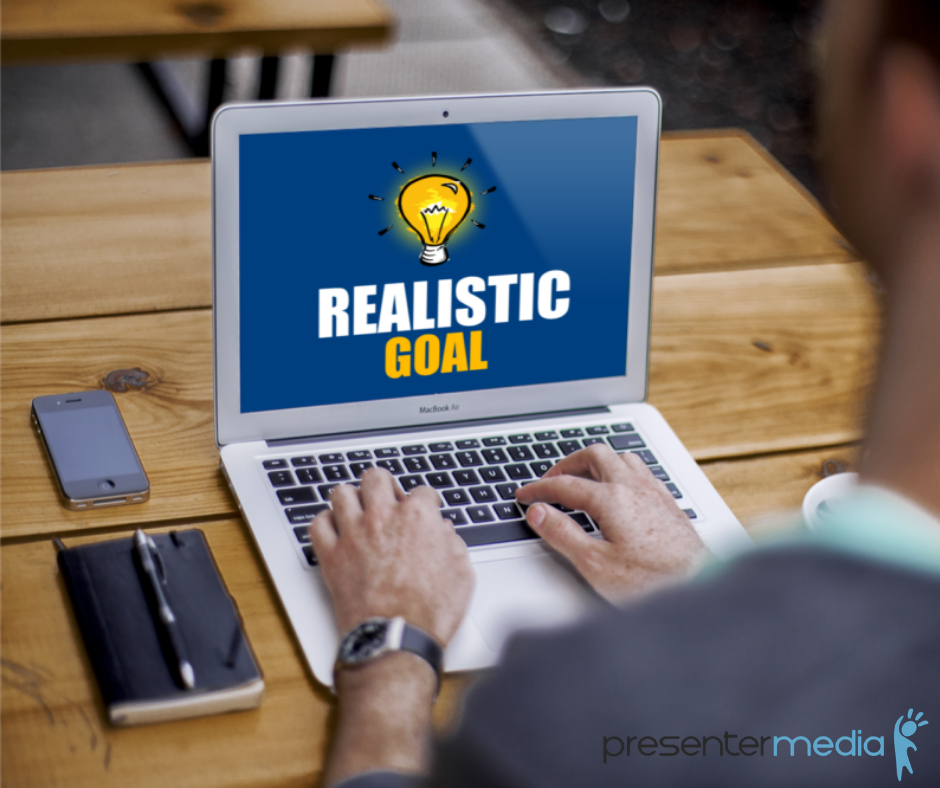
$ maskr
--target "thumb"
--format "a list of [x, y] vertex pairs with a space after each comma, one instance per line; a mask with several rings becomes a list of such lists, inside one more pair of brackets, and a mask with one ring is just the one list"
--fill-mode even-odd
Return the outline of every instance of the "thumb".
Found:
[[567, 558], [580, 570], [584, 557], [595, 545], [595, 539], [587, 534], [575, 521], [554, 507], [543, 503], [537, 503], [530, 506], [526, 513], [527, 522], [549, 545]]

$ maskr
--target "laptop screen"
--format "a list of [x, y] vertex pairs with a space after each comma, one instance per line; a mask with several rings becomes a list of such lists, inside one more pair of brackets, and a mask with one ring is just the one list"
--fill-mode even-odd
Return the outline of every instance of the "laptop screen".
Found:
[[239, 136], [239, 311], [240, 411], [246, 413], [610, 377], [625, 375], [637, 128], [636, 117], [591, 118], [253, 134]]

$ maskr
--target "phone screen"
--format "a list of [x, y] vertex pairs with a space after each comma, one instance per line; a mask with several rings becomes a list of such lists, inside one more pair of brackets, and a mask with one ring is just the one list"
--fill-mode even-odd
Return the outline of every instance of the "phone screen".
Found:
[[41, 414], [40, 418], [48, 446], [62, 483], [139, 473], [143, 472], [135, 452], [127, 437], [115, 407], [107, 406], [48, 412]]

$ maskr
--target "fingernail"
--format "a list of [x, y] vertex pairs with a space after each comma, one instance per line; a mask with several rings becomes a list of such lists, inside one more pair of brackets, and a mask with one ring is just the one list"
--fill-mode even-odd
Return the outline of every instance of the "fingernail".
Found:
[[528, 509], [527, 514], [527, 518], [528, 522], [533, 528], [538, 529], [544, 521], [546, 516], [546, 511], [544, 505], [539, 504], [535, 504]]

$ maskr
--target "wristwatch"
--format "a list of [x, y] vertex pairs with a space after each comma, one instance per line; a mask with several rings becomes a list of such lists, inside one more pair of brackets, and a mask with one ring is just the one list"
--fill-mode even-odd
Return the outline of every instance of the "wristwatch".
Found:
[[439, 689], [443, 665], [443, 649], [435, 639], [424, 631], [407, 623], [402, 617], [388, 618], [376, 617], [365, 620], [347, 633], [341, 641], [334, 667], [335, 672], [343, 668], [365, 664], [386, 654], [398, 651], [413, 653], [427, 661], [437, 675]]

